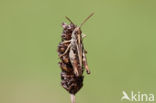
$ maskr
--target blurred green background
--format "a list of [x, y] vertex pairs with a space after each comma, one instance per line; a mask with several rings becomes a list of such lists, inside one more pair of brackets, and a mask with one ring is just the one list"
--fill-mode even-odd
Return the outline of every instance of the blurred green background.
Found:
[[70, 95], [60, 86], [60, 73], [61, 71], [58, 65], [59, 59], [56, 50], [57, 50], [57, 46], [61, 39], [62, 28], [61, 25], [62, 22], [69, 22], [63, 17], [66, 16], [70, 17], [75, 24], [79, 25], [91, 12], [95, 12], [95, 14], [82, 28], [82, 30], [87, 36], [84, 41], [84, 45], [88, 52], [87, 56], [88, 60], [88, 63], [92, 73], [90, 76], [85, 74], [84, 86], [76, 96], [77, 98], [77, 103], [121, 103], [122, 91], [124, 90], [128, 92], [134, 91], [144, 93], [152, 93], [156, 94], [156, 5], [156, 0], [0, 0], [0, 103], [70, 103]]

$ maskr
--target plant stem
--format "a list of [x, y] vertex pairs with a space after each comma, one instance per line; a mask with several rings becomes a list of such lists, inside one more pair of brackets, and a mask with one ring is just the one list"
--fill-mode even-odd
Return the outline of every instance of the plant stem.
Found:
[[71, 94], [71, 103], [76, 103], [75, 100], [75, 95], [73, 94]]

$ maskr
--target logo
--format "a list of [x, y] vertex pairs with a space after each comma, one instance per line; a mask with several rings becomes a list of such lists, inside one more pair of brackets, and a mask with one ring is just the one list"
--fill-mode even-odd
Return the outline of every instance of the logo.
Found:
[[140, 103], [140, 101], [144, 102], [142, 101], [147, 102], [153, 102], [154, 100], [154, 94], [151, 93], [149, 94], [138, 92], [135, 93], [134, 91], [131, 91], [129, 95], [124, 91], [122, 91], [123, 97], [122, 95], [121, 101], [127, 100], [128, 101], [139, 101]]

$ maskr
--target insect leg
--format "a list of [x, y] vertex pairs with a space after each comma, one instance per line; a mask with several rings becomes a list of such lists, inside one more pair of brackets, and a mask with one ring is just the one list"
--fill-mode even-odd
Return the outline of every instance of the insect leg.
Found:
[[87, 54], [87, 52], [84, 48], [84, 53]]
[[76, 62], [77, 61], [73, 61], [74, 74], [77, 76], [79, 76], [80, 75], [78, 71], [78, 66]]
[[87, 74], [90, 74], [90, 71], [88, 67], [86, 55], [85, 54], [85, 50], [83, 50], [83, 64], [86, 70]]
[[71, 45], [70, 43], [66, 50], [63, 54], [58, 57], [60, 57], [64, 56], [69, 50], [71, 46]]
[[77, 76], [79, 76], [78, 68], [78, 64], [76, 58], [76, 56], [73, 50], [70, 50], [69, 55], [71, 63], [74, 69], [74, 74]]
[[82, 33], [82, 38], [85, 38], [86, 36], [86, 35]]
[[70, 40], [65, 40], [67, 41], [63, 41], [62, 44], [68, 43], [72, 41]]

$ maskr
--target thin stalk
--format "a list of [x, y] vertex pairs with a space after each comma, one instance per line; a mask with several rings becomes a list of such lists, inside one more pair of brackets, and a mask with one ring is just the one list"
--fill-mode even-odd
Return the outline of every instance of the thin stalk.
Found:
[[71, 103], [76, 103], [75, 100], [75, 95], [73, 94], [71, 94]]

